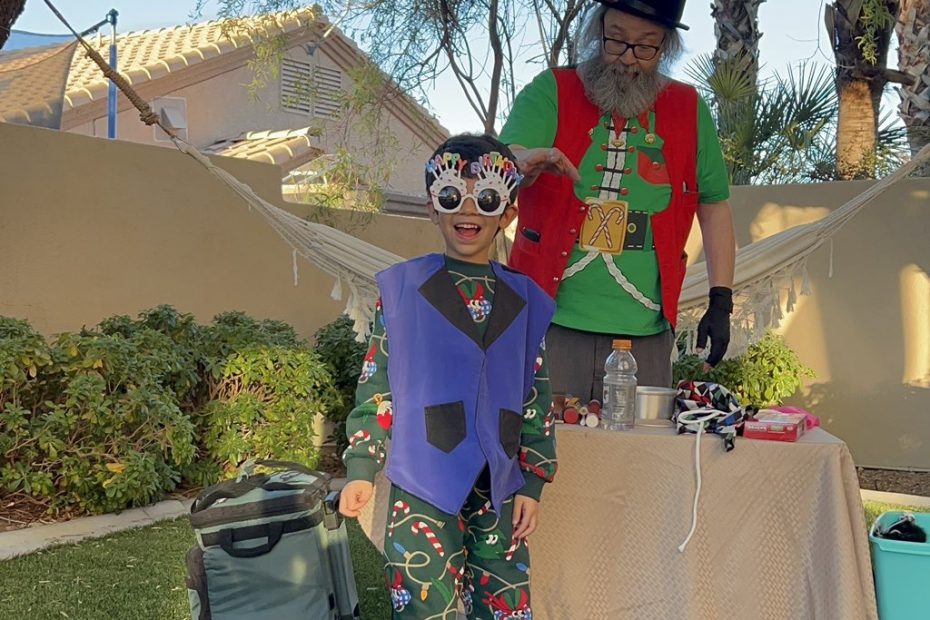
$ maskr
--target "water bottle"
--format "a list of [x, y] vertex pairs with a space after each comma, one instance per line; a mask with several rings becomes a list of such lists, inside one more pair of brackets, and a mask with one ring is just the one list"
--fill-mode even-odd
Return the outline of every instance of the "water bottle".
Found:
[[634, 426], [635, 415], [636, 383], [637, 364], [631, 353], [631, 341], [618, 339], [612, 342], [612, 352], [606, 360], [601, 419], [603, 427], [609, 430], [631, 430]]

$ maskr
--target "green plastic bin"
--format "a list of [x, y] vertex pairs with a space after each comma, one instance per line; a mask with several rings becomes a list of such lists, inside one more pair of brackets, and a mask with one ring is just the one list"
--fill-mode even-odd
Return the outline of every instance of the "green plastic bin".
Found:
[[[889, 511], [880, 515], [873, 525], [869, 535], [878, 608], [880, 620], [905, 620], [930, 619], [930, 542], [924, 543], [907, 542], [876, 537], [877, 528], [886, 528], [900, 519], [904, 513], [899, 511]], [[930, 513], [915, 513], [915, 522], [930, 534]]]

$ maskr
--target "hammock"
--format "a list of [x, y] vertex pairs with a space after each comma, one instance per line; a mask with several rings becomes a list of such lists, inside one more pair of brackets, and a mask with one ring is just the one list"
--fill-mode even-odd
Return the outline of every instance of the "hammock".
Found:
[[[331, 296], [337, 300], [345, 299], [345, 312], [352, 320], [359, 340], [364, 340], [374, 315], [374, 304], [378, 294], [374, 277], [376, 273], [405, 258], [325, 225], [307, 221], [262, 199], [251, 188], [215, 164], [193, 146], [178, 138], [172, 129], [164, 125], [119, 73], [113, 71], [102, 57], [74, 31], [49, 0], [45, 3], [75, 36], [93, 60], [139, 110], [141, 120], [148, 125], [156, 124], [168, 134], [178, 149], [191, 157], [240, 196], [253, 209], [263, 217], [292, 248], [295, 286], [297, 282], [298, 256], [303, 258], [336, 280]], [[770, 327], [777, 327], [785, 311], [792, 311], [798, 294], [810, 294], [806, 269], [807, 258], [862, 209], [895, 183], [908, 175], [930, 157], [930, 144], [902, 166], [819, 221], [794, 227], [738, 249], [736, 255], [732, 340], [727, 356], [738, 355]], [[706, 307], [708, 286], [705, 262], [699, 262], [688, 267], [679, 304], [678, 332], [686, 335], [686, 352], [693, 352], [697, 325]], [[801, 278], [800, 291], [796, 285]]]

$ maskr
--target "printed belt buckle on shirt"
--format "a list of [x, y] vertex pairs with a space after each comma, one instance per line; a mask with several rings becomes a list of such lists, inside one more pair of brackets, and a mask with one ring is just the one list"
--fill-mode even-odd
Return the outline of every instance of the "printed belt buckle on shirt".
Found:
[[621, 254], [624, 248], [625, 240], [628, 224], [628, 217], [629, 205], [627, 201], [590, 198], [585, 200], [588, 205], [587, 213], [582, 225], [579, 237], [579, 244], [582, 250], [592, 250], [615, 255]]

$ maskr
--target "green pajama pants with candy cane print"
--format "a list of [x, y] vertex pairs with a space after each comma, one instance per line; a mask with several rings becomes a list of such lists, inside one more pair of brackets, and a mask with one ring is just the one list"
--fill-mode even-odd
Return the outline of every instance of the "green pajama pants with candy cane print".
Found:
[[511, 541], [513, 505], [513, 497], [504, 502], [500, 516], [491, 507], [486, 471], [469, 495], [459, 515], [445, 513], [392, 485], [384, 547], [386, 559], [385, 573], [394, 609], [393, 619], [416, 620], [455, 620], [460, 597], [469, 620], [532, 620], [529, 586], [529, 554], [526, 543]]

